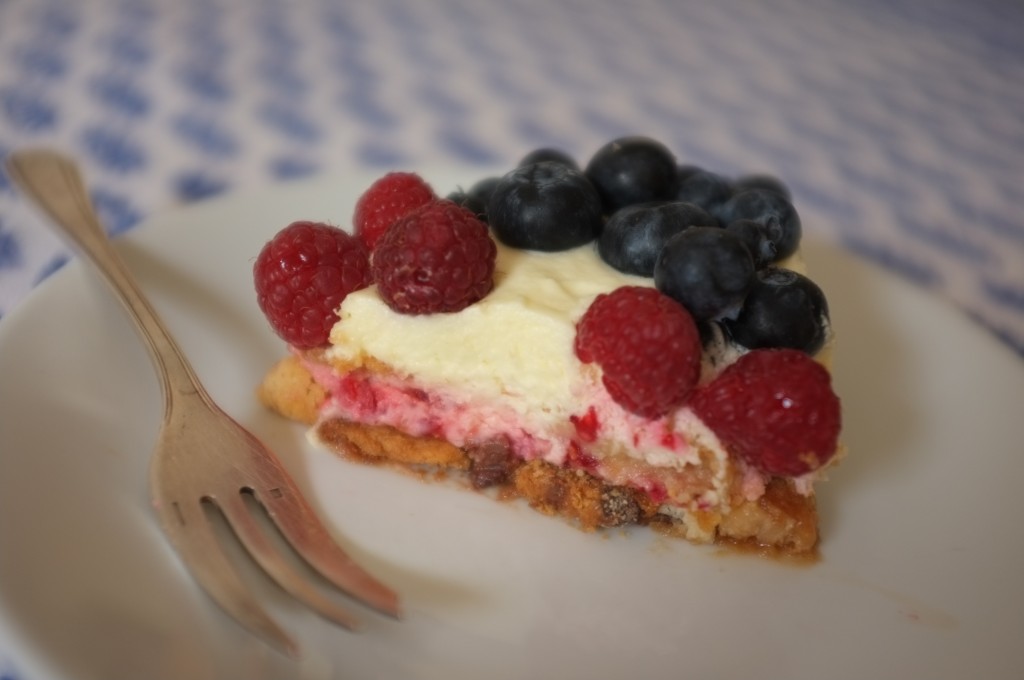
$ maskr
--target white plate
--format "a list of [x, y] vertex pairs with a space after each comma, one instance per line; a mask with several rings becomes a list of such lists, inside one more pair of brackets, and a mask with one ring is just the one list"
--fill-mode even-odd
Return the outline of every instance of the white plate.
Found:
[[[250, 267], [262, 243], [293, 218], [347, 222], [356, 194], [374, 178], [359, 176], [289, 186], [246, 198], [227, 198], [156, 218], [118, 244], [216, 399], [279, 452], [345, 546], [403, 594], [408, 618], [395, 623], [353, 604], [367, 625], [359, 635], [343, 632], [289, 601], [253, 571], [246, 572], [307, 651], [303, 662], [291, 662], [240, 630], [199, 592], [158, 533], [146, 499], [147, 462], [162, 409], [150, 364], [121, 310], [92, 272], [73, 263], [0, 323], [0, 654], [10, 655], [18, 680], [62, 678], [446, 678], [784, 677], [789, 679], [1018, 677], [1024, 666], [1024, 496], [1018, 491], [1024, 474], [1024, 365], [1007, 350], [939, 301], [828, 246], [806, 244], [811, 270], [828, 294], [841, 339], [835, 378], [844, 402], [849, 457], [820, 491], [824, 540], [820, 563], [797, 567], [654, 536], [646, 530], [587, 535], [517, 504], [500, 504], [468, 492], [342, 461], [306, 446], [301, 428], [265, 413], [255, 402], [252, 388], [284, 348], [265, 326], [251, 292]], [[477, 174], [425, 173], [442, 193]]]

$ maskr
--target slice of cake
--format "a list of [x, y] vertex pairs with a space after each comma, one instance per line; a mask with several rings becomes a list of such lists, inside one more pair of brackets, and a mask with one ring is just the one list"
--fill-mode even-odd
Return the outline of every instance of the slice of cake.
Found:
[[799, 253], [800, 223], [784, 186], [769, 178], [726, 179], [701, 170], [682, 168], [662, 145], [646, 138], [625, 138], [603, 147], [582, 172], [564, 153], [535, 152], [509, 173], [440, 199], [418, 175], [392, 172], [374, 183], [356, 205], [353, 234], [325, 224], [297, 222], [283, 229], [260, 253], [254, 271], [259, 305], [292, 352], [268, 372], [258, 392], [265, 405], [309, 426], [312, 441], [353, 459], [456, 472], [477, 489], [496, 489], [501, 497], [521, 497], [540, 512], [567, 517], [583, 529], [650, 524], [697, 542], [737, 542], [793, 554], [813, 551], [818, 541], [814, 485], [837, 458], [840, 411], [827, 368], [832, 337], [824, 295], [805, 275]]

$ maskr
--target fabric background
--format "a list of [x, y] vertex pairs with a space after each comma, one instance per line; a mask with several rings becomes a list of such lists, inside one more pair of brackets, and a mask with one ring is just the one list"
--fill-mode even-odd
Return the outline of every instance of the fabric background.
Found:
[[[1024, 87], [1024, 7], [1018, 2], [781, 0], [686, 3], [659, 0], [543, 2], [285, 0], [0, 0], [0, 156], [28, 144], [57, 145], [81, 158], [97, 205], [112, 232], [128, 230], [148, 215], [226, 192], [250, 191], [317, 173], [450, 165], [509, 166], [534, 146], [558, 145], [585, 161], [602, 143], [622, 134], [644, 134], [663, 140], [684, 161], [726, 174], [772, 172], [790, 184], [805, 227], [948, 298], [1015, 348], [1024, 352]], [[0, 174], [0, 315], [8, 313], [69, 255]]]

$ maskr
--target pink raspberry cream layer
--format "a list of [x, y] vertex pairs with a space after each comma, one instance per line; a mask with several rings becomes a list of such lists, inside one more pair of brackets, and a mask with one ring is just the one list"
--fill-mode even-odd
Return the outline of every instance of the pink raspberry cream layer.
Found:
[[690, 409], [683, 407], [661, 418], [649, 419], [632, 414], [616, 404], [599, 384], [591, 385], [578, 398], [579, 409], [564, 420], [542, 426], [507, 405], [464, 395], [445, 387], [421, 385], [393, 374], [360, 368], [340, 373], [329, 364], [303, 359], [304, 366], [328, 395], [320, 408], [320, 420], [337, 419], [370, 426], [388, 426], [413, 437], [440, 439], [462, 448], [499, 441], [525, 462], [540, 459], [557, 466], [580, 469], [605, 482], [641, 490], [666, 511], [720, 507], [730, 490], [754, 501], [765, 491], [766, 478], [754, 469], [728, 458], [717, 439]]

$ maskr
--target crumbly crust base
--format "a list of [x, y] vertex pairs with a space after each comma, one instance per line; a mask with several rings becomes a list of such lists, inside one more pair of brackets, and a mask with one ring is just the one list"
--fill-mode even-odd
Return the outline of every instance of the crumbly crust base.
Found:
[[478, 488], [496, 489], [501, 497], [522, 498], [536, 510], [547, 515], [564, 517], [586, 532], [614, 526], [646, 525], [697, 543], [718, 542], [783, 555], [813, 555], [818, 539], [818, 516], [814, 497], [799, 494], [788, 480], [772, 479], [761, 497], [753, 501], [743, 498], [737, 479], [730, 490], [728, 513], [714, 510], [687, 512], [679, 516], [666, 514], [644, 493], [629, 487], [610, 485], [582, 470], [562, 468], [540, 460], [526, 461], [508, 460], [498, 452], [467, 451], [441, 439], [413, 437], [388, 426], [365, 425], [334, 418], [318, 420], [319, 406], [327, 396], [296, 356], [288, 356], [270, 370], [257, 391], [262, 404], [285, 417], [314, 427], [314, 434], [322, 445], [349, 459], [365, 463], [390, 464], [418, 471], [438, 470], [457, 474]]

